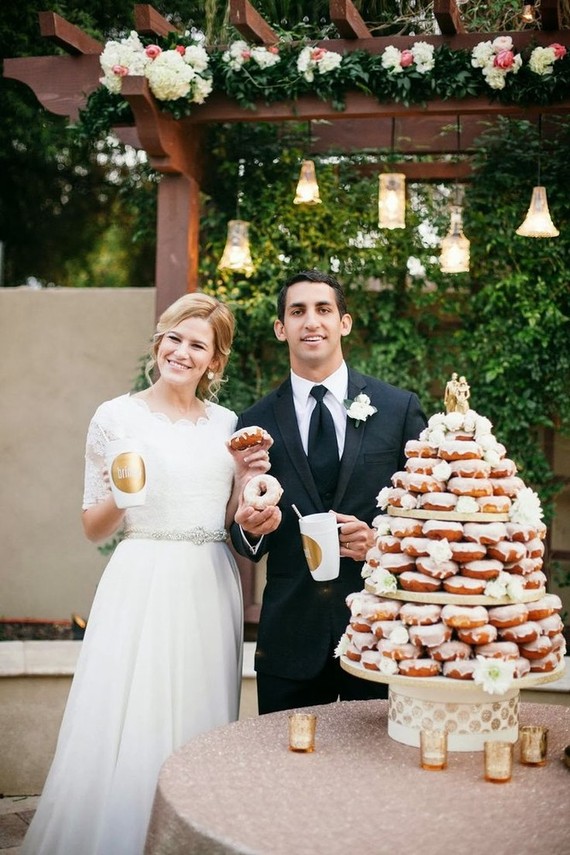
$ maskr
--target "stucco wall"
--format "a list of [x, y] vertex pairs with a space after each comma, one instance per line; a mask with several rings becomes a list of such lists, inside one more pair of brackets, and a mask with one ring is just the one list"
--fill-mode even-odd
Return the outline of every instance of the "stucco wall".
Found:
[[80, 520], [82, 495], [85, 437], [89, 421], [99, 402], [128, 391], [138, 373], [140, 358], [146, 353], [154, 327], [155, 289], [54, 289], [0, 288], [0, 339], [3, 343], [2, 376], [2, 415], [0, 421], [1, 502], [0, 521], [0, 617], [68, 618], [72, 612], [87, 614], [106, 559], [85, 539]]

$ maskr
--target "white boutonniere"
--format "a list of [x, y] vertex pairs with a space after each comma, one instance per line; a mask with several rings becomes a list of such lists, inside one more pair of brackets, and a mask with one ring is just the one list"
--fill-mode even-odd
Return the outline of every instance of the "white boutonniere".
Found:
[[358, 427], [361, 421], [366, 421], [368, 417], [377, 412], [377, 408], [371, 405], [370, 398], [364, 394], [360, 394], [356, 396], [354, 400], [346, 399], [344, 401], [344, 405], [347, 410], [348, 417], [355, 420], [355, 427]]

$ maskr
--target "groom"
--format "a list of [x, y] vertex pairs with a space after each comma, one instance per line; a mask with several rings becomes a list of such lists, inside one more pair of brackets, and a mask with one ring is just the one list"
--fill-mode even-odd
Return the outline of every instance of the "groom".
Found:
[[[274, 331], [278, 340], [288, 344], [291, 372], [282, 385], [244, 412], [239, 419], [238, 428], [259, 424], [274, 438], [270, 452], [271, 472], [280, 482], [284, 491], [280, 504], [260, 511], [240, 505], [231, 534], [237, 551], [257, 561], [267, 552], [267, 580], [263, 596], [255, 658], [259, 713], [345, 700], [387, 697], [386, 685], [359, 679], [342, 670], [333, 653], [351, 616], [344, 600], [349, 593], [362, 590], [361, 568], [367, 552], [374, 542], [374, 531], [369, 527], [377, 512], [376, 497], [381, 488], [390, 484], [391, 474], [405, 467], [404, 447], [407, 440], [417, 438], [426, 423], [417, 395], [354, 371], [343, 359], [342, 339], [350, 334], [352, 323], [341, 286], [333, 276], [316, 270], [304, 270], [289, 279], [279, 293]], [[313, 581], [305, 559], [294, 504], [302, 515], [334, 510], [340, 524], [340, 577], [330, 582]], [[345, 402], [363, 394], [370, 400], [360, 421], [349, 416]]]

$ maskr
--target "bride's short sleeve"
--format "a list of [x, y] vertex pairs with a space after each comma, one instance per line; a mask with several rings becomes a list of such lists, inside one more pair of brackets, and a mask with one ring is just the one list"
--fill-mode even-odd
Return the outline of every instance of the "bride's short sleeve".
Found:
[[101, 502], [108, 496], [110, 489], [104, 478], [103, 473], [105, 465], [105, 447], [107, 443], [106, 437], [99, 420], [97, 414], [92, 419], [88, 429], [86, 442], [85, 457], [84, 491], [82, 508], [84, 509]]

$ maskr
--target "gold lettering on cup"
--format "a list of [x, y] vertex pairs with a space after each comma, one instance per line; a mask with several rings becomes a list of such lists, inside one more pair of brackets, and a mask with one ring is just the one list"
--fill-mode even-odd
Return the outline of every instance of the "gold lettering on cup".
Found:
[[315, 572], [319, 567], [322, 561], [322, 550], [318, 542], [308, 535], [302, 534], [303, 549], [308, 566], [311, 572]]
[[117, 455], [112, 462], [111, 471], [111, 477], [117, 489], [125, 493], [137, 493], [144, 488], [146, 476], [145, 465], [141, 455], [135, 452], [124, 452]]

